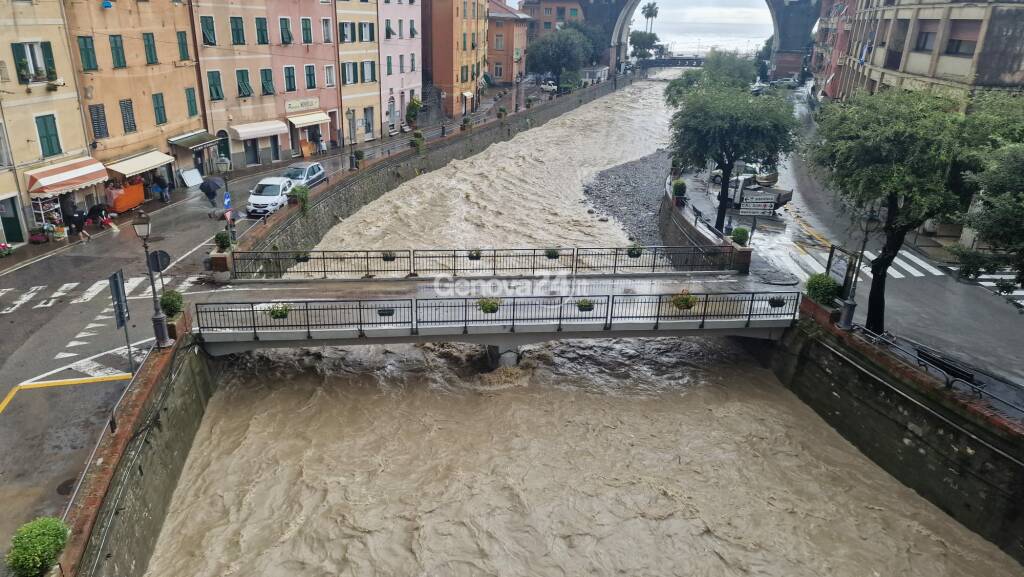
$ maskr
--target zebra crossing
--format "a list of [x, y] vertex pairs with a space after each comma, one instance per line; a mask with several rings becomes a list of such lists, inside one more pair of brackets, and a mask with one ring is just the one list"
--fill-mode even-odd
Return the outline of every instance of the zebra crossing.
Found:
[[[50, 308], [68, 297], [69, 304], [86, 304], [103, 295], [108, 295], [108, 281], [104, 279], [87, 285], [77, 282], [64, 283], [48, 292], [49, 285], [36, 285], [23, 290], [8, 288], [0, 288], [0, 315], [7, 315], [24, 308], [41, 309]], [[148, 298], [152, 296], [152, 290], [147, 277], [143, 276], [125, 278], [125, 291], [129, 298]], [[162, 287], [176, 290], [184, 294], [203, 282], [203, 275], [193, 275], [180, 278], [164, 276]]]
[[[777, 265], [804, 281], [812, 274], [825, 272], [828, 259], [828, 252], [813, 250], [802, 250], [796, 253], [787, 251], [773, 255]], [[932, 276], [946, 276], [945, 272], [908, 251], [900, 251], [886, 273], [890, 279], [905, 279], [922, 278]], [[865, 280], [872, 279], [872, 274], [870, 264], [878, 255], [870, 251], [865, 251], [859, 272], [860, 277]]]
[[[1024, 308], [1024, 289], [1018, 288], [1009, 293], [1000, 293], [997, 288], [998, 281], [1015, 280], [1018, 276], [1011, 271], [1003, 271], [1003, 272], [992, 274], [982, 274], [974, 281], [979, 285], [996, 294], [1004, 297], [1018, 307]], [[958, 267], [949, 267], [955, 275], [959, 271]]]

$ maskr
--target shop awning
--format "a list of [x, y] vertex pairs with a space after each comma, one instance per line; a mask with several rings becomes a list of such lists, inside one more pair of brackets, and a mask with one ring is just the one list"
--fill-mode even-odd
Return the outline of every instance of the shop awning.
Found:
[[215, 146], [220, 139], [204, 130], [197, 130], [170, 138], [168, 141], [169, 144], [192, 150], [203, 149], [211, 146]]
[[467, 99], [471, 99], [474, 97], [474, 93], [469, 91], [467, 91], [462, 93], [462, 96], [466, 98]]
[[281, 134], [289, 132], [286, 124], [279, 120], [260, 121], [259, 122], [229, 126], [229, 131], [236, 140], [245, 140]]
[[100, 162], [90, 157], [84, 157], [54, 164], [26, 172], [29, 194], [34, 198], [45, 198], [84, 188], [108, 180], [107, 170]]
[[133, 176], [161, 166], [174, 162], [174, 158], [168, 155], [158, 151], [152, 151], [107, 165], [107, 169], [127, 177]]
[[291, 122], [296, 128], [300, 128], [312, 125], [320, 124], [329, 122], [330, 120], [329, 116], [320, 110], [315, 112], [307, 113], [301, 115], [291, 116], [287, 117], [289, 122]]

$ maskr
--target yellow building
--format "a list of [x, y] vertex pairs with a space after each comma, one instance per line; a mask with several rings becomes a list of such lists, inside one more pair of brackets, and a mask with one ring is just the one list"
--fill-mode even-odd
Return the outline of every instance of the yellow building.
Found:
[[15, 0], [0, 0], [0, 12], [4, 21], [0, 27], [3, 49], [0, 53], [0, 225], [0, 242], [15, 244], [25, 241], [29, 230], [47, 224], [50, 235], [60, 239], [64, 232], [63, 215], [71, 212], [76, 203], [80, 206], [96, 202], [96, 184], [106, 179], [102, 165], [90, 159], [78, 97], [74, 67], [60, 2], [31, 2]]
[[149, 185], [155, 175], [160, 174], [169, 183], [175, 181], [174, 169], [205, 168], [211, 159], [204, 156], [205, 149], [217, 143], [205, 130], [201, 109], [195, 47], [188, 6], [182, 3], [159, 0], [148, 2], [112, 2], [110, 8], [91, 0], [69, 0], [65, 5], [88, 139], [93, 147], [93, 156], [104, 163], [110, 172], [111, 180], [107, 185], [107, 201], [120, 213], [142, 202], [143, 197], [151, 197]]
[[337, 0], [336, 5], [338, 28], [341, 97], [343, 130], [342, 131], [342, 144], [356, 144], [380, 138], [380, 79], [377, 13], [377, 0], [362, 1], [358, 0]]
[[424, 17], [430, 30], [424, 37], [426, 63], [425, 74], [442, 93], [445, 111], [448, 116], [465, 115], [477, 109], [487, 65], [488, 0], [424, 0]]

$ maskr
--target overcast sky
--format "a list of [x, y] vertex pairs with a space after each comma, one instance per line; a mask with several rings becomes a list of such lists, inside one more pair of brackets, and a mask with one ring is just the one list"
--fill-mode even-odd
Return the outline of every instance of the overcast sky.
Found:
[[[660, 12], [654, 24], [654, 31], [662, 41], [670, 43], [674, 52], [681, 53], [695, 52], [698, 48], [705, 50], [712, 46], [728, 49], [755, 50], [773, 33], [771, 15], [764, 0], [656, 0]], [[633, 29], [643, 30], [646, 24], [638, 8], [633, 18]], [[641, 0], [641, 6], [648, 1]]]

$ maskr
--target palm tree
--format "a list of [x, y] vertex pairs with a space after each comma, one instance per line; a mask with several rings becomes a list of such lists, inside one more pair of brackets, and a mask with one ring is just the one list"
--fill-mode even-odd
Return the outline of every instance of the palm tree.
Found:
[[643, 6], [641, 12], [647, 22], [647, 27], [646, 31], [650, 31], [653, 26], [653, 19], [657, 16], [658, 10], [657, 4], [654, 2], [649, 2]]

